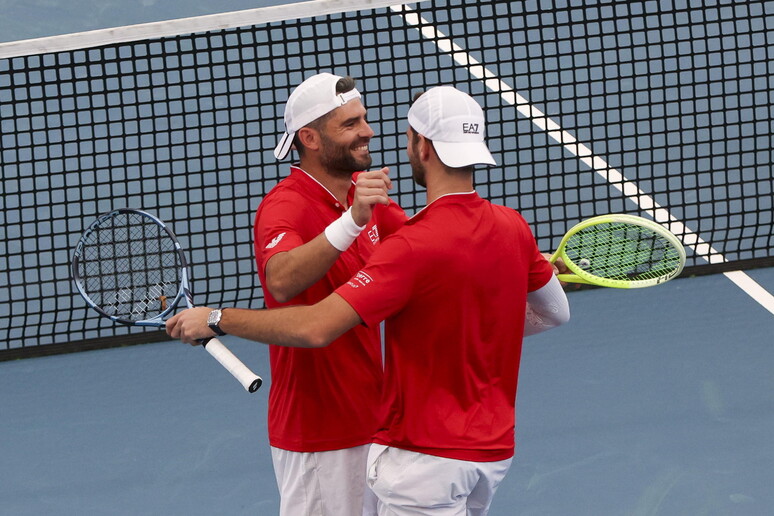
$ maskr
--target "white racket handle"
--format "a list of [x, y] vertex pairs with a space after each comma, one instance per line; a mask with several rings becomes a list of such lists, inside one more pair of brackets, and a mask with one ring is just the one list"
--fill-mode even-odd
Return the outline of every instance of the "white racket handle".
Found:
[[213, 338], [203, 344], [206, 350], [226, 369], [237, 379], [248, 392], [252, 393], [257, 391], [262, 384], [262, 379], [254, 373], [243, 363], [227, 348], [217, 338]]

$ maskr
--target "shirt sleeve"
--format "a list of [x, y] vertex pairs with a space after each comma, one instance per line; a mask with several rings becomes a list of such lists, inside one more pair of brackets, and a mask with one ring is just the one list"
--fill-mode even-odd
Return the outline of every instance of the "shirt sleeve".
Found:
[[528, 292], [532, 292], [539, 289], [547, 284], [553, 275], [553, 267], [543, 255], [538, 248], [535, 238], [528, 223], [519, 212], [514, 210], [514, 212], [522, 224], [525, 246], [525, 256], [529, 263]]
[[254, 234], [256, 258], [257, 264], [260, 270], [264, 272], [267, 261], [277, 253], [289, 251], [305, 243], [303, 237], [297, 229], [303, 226], [304, 215], [303, 204], [296, 202], [291, 198], [274, 199], [276, 198], [265, 198], [258, 210], [254, 227]]
[[383, 241], [364, 267], [349, 280], [335, 291], [350, 304], [367, 326], [374, 326], [402, 309], [409, 302], [416, 275], [416, 260], [412, 260], [410, 247], [404, 239], [398, 236], [393, 236]]
[[531, 240], [534, 247], [529, 271], [528, 288], [528, 292], [532, 292], [537, 290], [546, 285], [554, 275], [553, 272], [553, 267], [538, 249], [533, 237]]

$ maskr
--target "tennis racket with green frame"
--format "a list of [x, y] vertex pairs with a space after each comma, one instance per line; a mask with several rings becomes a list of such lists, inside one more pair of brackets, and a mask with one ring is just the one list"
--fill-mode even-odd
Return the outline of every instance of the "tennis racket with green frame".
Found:
[[683, 269], [686, 257], [684, 247], [677, 237], [657, 223], [640, 217], [622, 214], [609, 214], [588, 219], [571, 228], [564, 236], [558, 248], [549, 260], [552, 264], [560, 257], [572, 274], [558, 274], [558, 279], [564, 282], [588, 284], [616, 288], [640, 288], [658, 285], [677, 277]]

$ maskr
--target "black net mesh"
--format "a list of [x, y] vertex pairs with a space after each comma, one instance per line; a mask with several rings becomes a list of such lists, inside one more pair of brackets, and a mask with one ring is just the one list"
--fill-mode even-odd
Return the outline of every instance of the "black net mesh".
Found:
[[0, 164], [2, 171], [0, 226], [0, 328], [6, 350], [34, 353], [36, 348], [99, 341], [105, 343], [162, 338], [148, 331], [119, 327], [90, 311], [73, 287], [68, 264], [80, 234], [97, 215], [120, 207], [143, 208], [171, 224], [190, 258], [197, 304], [262, 307], [262, 292], [255, 272], [252, 232], [253, 214], [261, 199], [288, 171], [288, 162], [278, 163], [271, 153], [283, 129], [282, 110], [290, 90], [313, 72], [328, 71], [357, 78], [376, 136], [371, 145], [375, 165], [389, 166], [396, 183], [396, 200], [411, 214], [424, 204], [424, 192], [413, 185], [405, 153], [405, 118], [414, 91], [448, 83], [472, 94], [484, 106], [488, 119], [487, 140], [499, 166], [477, 172], [477, 190], [491, 201], [519, 209], [533, 227], [542, 250], [552, 250], [568, 227], [589, 216], [615, 212], [652, 216], [654, 204], [685, 225], [677, 233], [688, 245], [688, 272], [772, 265], [772, 168], [773, 156], [772, 3], [767, 1], [727, 2], [701, 0], [624, 2], [533, 0], [529, 1], [425, 2], [402, 8], [382, 8], [75, 50], [0, 59]]

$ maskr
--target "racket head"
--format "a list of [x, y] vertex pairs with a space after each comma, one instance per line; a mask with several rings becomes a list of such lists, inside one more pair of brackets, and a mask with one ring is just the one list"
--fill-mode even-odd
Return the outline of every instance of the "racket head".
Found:
[[616, 288], [640, 288], [658, 285], [677, 277], [684, 267], [686, 258], [684, 247], [677, 237], [659, 224], [644, 218], [625, 214], [609, 214], [588, 219], [571, 228], [563, 238], [556, 253], [551, 258], [551, 263], [560, 257], [573, 274], [558, 276], [560, 280]]
[[163, 326], [165, 318], [173, 312], [180, 301], [187, 293], [187, 265], [181, 247], [172, 231], [160, 220], [147, 212], [131, 209], [118, 209], [100, 216], [84, 232], [75, 249], [71, 264], [71, 274], [77, 289], [88, 305], [103, 316], [120, 323], [141, 326]]

